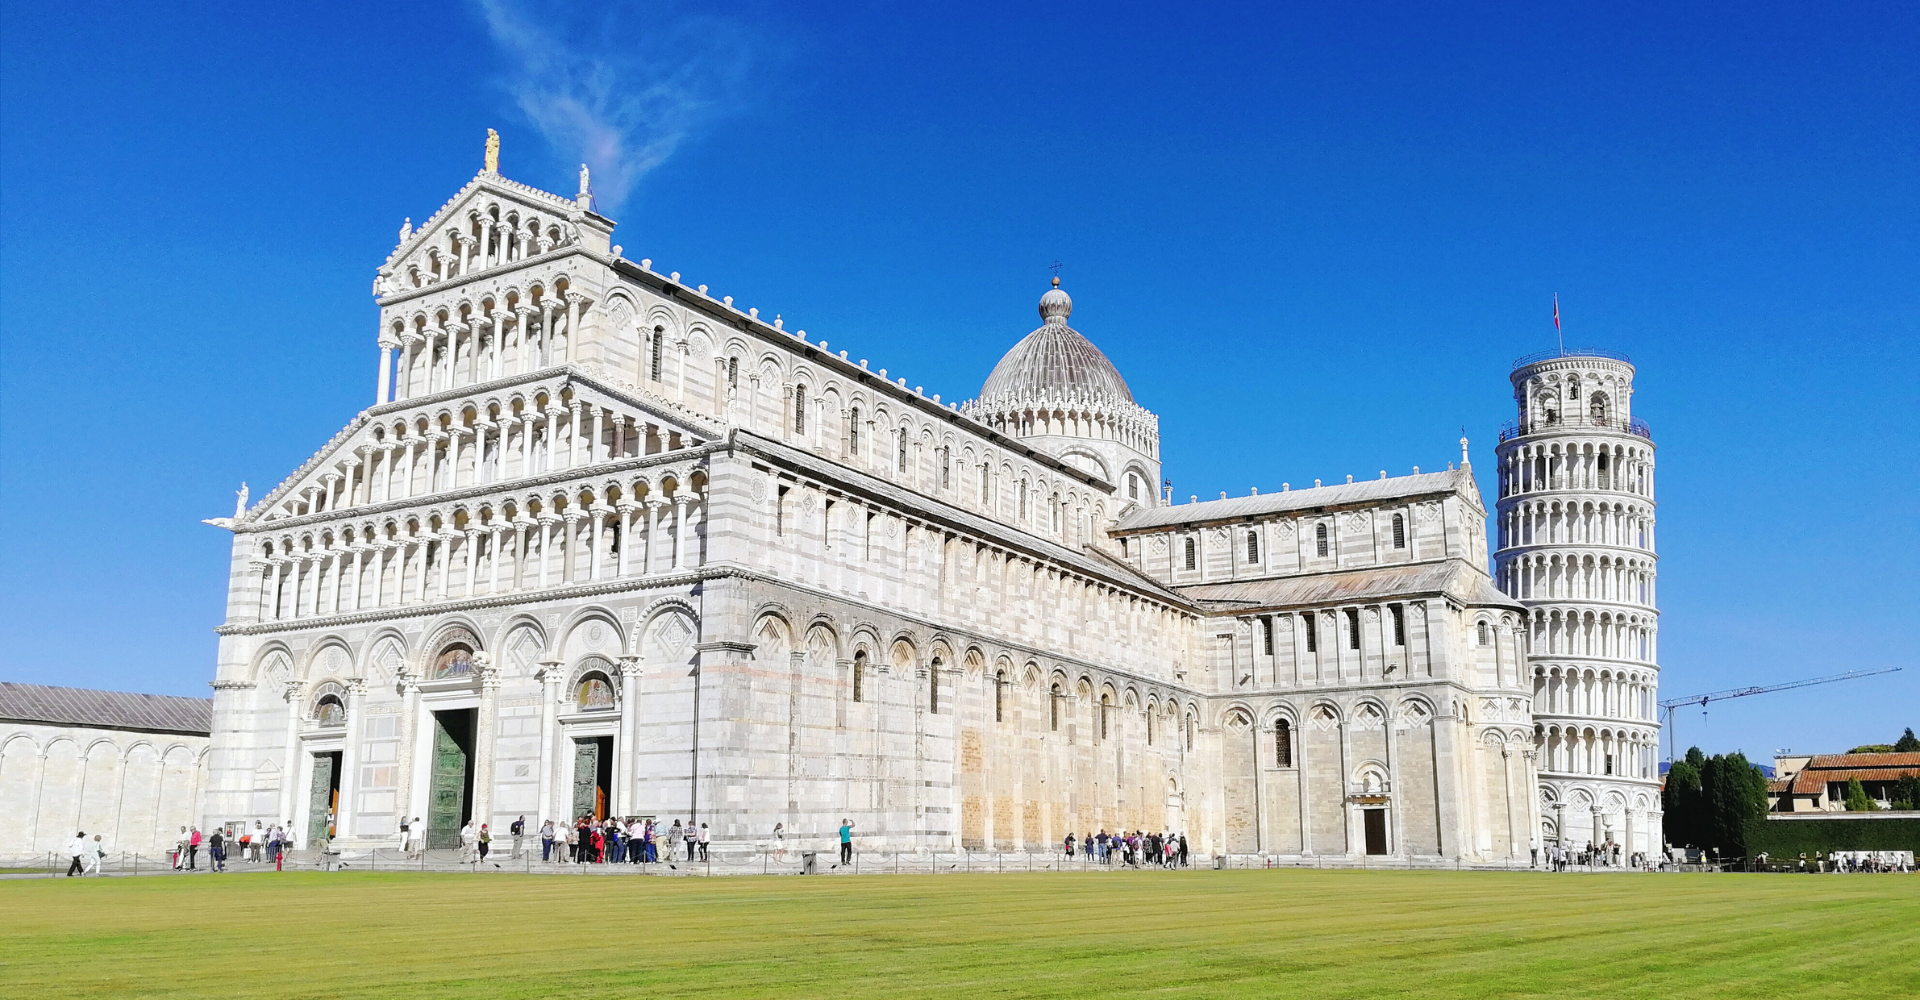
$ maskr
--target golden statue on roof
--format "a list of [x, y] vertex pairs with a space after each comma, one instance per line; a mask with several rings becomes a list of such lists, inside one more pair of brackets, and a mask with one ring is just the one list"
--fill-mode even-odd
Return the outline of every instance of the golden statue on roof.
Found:
[[496, 130], [489, 128], [485, 149], [484, 169], [486, 173], [498, 174], [500, 139]]

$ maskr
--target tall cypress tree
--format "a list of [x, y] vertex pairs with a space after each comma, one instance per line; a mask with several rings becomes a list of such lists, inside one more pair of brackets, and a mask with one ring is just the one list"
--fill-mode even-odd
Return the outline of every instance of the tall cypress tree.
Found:
[[1704, 756], [1697, 746], [1689, 750], [1685, 758], [1671, 765], [1662, 793], [1663, 822], [1665, 837], [1668, 843], [1677, 846], [1703, 846], [1700, 822], [1702, 789], [1701, 772]]
[[1746, 825], [1750, 820], [1763, 817], [1767, 807], [1767, 784], [1764, 775], [1739, 752], [1717, 755], [1706, 761], [1700, 776], [1703, 811], [1702, 847], [1718, 847], [1723, 860], [1746, 856]]

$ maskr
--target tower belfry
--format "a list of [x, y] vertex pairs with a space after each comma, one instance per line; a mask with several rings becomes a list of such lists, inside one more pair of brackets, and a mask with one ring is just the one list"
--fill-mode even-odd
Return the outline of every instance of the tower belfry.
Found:
[[1588, 349], [1550, 351], [1517, 360], [1510, 375], [1519, 415], [1501, 431], [1498, 458], [1496, 585], [1530, 609], [1526, 658], [1533, 681], [1536, 742], [1540, 757], [1541, 841], [1577, 851], [1592, 845], [1619, 845], [1622, 859], [1662, 848], [1658, 769], [1656, 557], [1654, 527], [1654, 446], [1647, 423], [1631, 416], [1634, 367], [1624, 353]]

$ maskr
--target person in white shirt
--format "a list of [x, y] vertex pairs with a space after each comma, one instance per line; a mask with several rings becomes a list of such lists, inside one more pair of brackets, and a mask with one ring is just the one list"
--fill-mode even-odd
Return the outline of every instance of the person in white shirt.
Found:
[[97, 876], [101, 875], [101, 866], [106, 854], [104, 847], [102, 834], [95, 834], [87, 852], [88, 872]]
[[71, 857], [70, 866], [66, 873], [67, 877], [84, 874], [84, 866], [83, 859], [89, 848], [84, 831], [79, 831], [69, 843], [67, 851]]
[[268, 835], [261, 821], [256, 820], [255, 827], [251, 835], [250, 844], [250, 862], [257, 863], [262, 860]]
[[474, 826], [470, 820], [461, 828], [460, 837], [463, 863], [477, 863], [478, 857], [477, 853], [478, 839]]

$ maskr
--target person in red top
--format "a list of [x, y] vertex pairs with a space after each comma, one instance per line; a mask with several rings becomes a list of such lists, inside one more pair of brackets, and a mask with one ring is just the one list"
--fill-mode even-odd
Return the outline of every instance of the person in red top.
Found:
[[196, 826], [191, 828], [191, 832], [189, 840], [188, 867], [190, 871], [196, 868], [198, 849], [202, 842], [202, 835]]
[[599, 863], [604, 860], [605, 842], [604, 834], [601, 828], [597, 825], [592, 828], [591, 834], [592, 862]]

